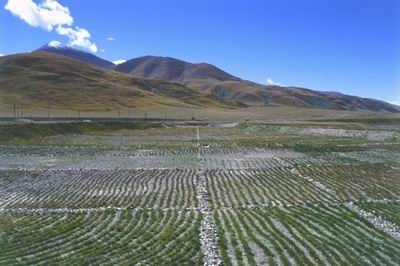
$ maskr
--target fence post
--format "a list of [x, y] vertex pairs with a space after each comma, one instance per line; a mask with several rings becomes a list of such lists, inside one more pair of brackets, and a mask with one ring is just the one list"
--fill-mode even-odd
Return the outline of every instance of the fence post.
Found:
[[50, 119], [50, 102], [48, 99], [47, 112], [47, 118]]

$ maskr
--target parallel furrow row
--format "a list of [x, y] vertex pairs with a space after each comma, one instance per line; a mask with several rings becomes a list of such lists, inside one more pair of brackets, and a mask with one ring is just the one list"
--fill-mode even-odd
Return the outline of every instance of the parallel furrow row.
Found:
[[269, 205], [271, 206], [323, 202], [335, 202], [336, 200], [333, 196], [325, 192], [306, 180], [291, 172], [289, 167], [274, 168], [261, 170], [252, 169], [244, 170], [215, 170], [204, 172], [207, 179], [210, 199], [214, 207], [224, 206], [223, 207], [261, 205]]
[[195, 188], [195, 170], [169, 170], [95, 171], [0, 171], [0, 207], [29, 207], [33, 208], [48, 207], [58, 208], [67, 207], [105, 207], [109, 206], [120, 207], [156, 207], [165, 208], [169, 207], [186, 208], [198, 206]]
[[333, 206], [323, 205], [312, 205], [305, 207], [298, 206], [283, 208], [278, 207], [263, 209], [228, 211], [219, 210], [214, 212], [214, 216], [217, 225], [219, 237], [219, 245], [224, 263], [228, 265], [262, 265], [266, 264], [277, 265], [382, 265], [398, 265], [400, 261], [400, 241], [375, 228], [366, 220], [342, 205]]
[[[0, 265], [26, 264], [30, 265], [69, 264], [133, 264], [172, 265], [181, 264], [200, 265], [202, 261], [202, 255], [198, 238], [199, 226], [201, 218], [199, 212], [189, 211], [163, 211], [159, 210], [145, 211], [137, 210], [133, 211], [112, 211], [96, 213], [31, 215], [5, 214], [0, 216], [0, 229], [1, 233], [0, 244]], [[8, 223], [11, 218], [14, 223]]]

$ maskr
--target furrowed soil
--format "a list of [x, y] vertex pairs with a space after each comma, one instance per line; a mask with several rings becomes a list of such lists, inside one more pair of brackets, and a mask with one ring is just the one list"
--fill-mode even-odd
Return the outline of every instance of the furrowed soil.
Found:
[[332, 121], [283, 123], [167, 123], [139, 124], [131, 123], [25, 124], [3, 123], [0, 130], [0, 265], [69, 265], [73, 264], [114, 265], [400, 265], [400, 133], [398, 125], [386, 125], [387, 121], [368, 123], [350, 120], [346, 121]]

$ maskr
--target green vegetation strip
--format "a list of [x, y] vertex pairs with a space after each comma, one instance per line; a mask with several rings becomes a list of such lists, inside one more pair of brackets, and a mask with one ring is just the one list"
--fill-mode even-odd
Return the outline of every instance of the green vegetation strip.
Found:
[[163, 126], [158, 123], [142, 123], [136, 122], [132, 123], [124, 122], [106, 122], [102, 123], [98, 122], [72, 122], [70, 123], [28, 123], [12, 124], [0, 125], [0, 142], [3, 142], [15, 139], [28, 139], [41, 138], [49, 136], [67, 134], [79, 134], [103, 131], [112, 131], [126, 129], [131, 129], [129, 130], [137, 129], [160, 128]]
[[391, 237], [373, 226], [366, 220], [343, 205], [309, 205], [307, 206], [296, 206], [283, 208], [279, 207], [247, 210], [216, 210], [214, 214], [219, 234], [219, 246], [224, 264], [229, 265], [235, 264], [242, 265], [327, 265], [398, 265], [400, 261], [400, 241]]
[[89, 264], [96, 265], [110, 264], [117, 265], [132, 265], [140, 263], [147, 265], [202, 265], [202, 255], [198, 238], [201, 217], [198, 212], [190, 211], [163, 211], [159, 210], [143, 211], [122, 210], [124, 211], [108, 211], [96, 213], [42, 214], [0, 214], [0, 265], [34, 265], [38, 264], [57, 265]]

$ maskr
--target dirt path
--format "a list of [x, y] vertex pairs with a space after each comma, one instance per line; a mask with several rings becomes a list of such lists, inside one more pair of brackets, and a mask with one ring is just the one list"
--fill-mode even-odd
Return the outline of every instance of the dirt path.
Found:
[[201, 162], [202, 150], [201, 138], [198, 126], [196, 129], [198, 150], [199, 169], [197, 171], [197, 182], [196, 187], [199, 195], [200, 211], [202, 215], [202, 219], [200, 229], [200, 241], [203, 253], [204, 253], [204, 265], [221, 265], [221, 260], [218, 251], [217, 242], [218, 244], [218, 239], [217, 232], [213, 218], [212, 211], [209, 204], [208, 194], [206, 184], [206, 179], [203, 172], [200, 167]]

